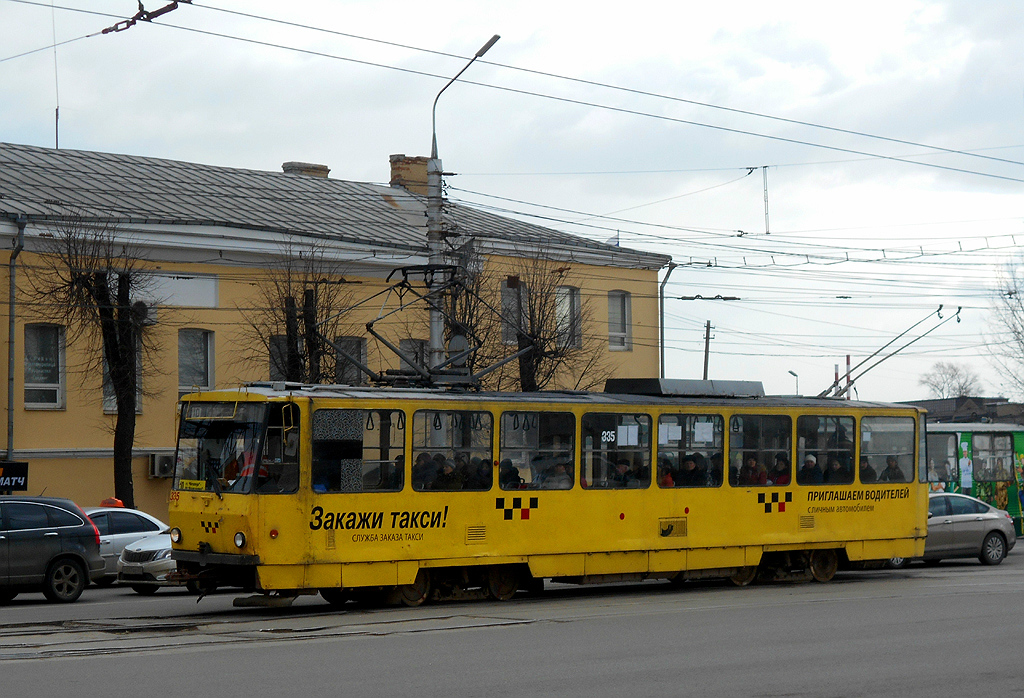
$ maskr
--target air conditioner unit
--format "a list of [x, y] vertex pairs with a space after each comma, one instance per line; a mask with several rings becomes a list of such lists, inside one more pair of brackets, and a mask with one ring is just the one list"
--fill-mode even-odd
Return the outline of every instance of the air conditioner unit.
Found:
[[150, 469], [149, 474], [150, 478], [169, 478], [173, 476], [174, 472], [174, 456], [169, 454], [150, 454]]

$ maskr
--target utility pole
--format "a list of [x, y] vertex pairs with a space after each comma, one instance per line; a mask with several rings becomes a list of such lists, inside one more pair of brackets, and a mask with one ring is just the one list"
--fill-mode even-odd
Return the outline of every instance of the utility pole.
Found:
[[[434, 101], [432, 111], [432, 138], [431, 155], [427, 165], [427, 238], [429, 254], [429, 266], [436, 267], [444, 265], [444, 258], [442, 220], [442, 163], [438, 156], [436, 136], [436, 107], [441, 94], [463, 74], [475, 60], [483, 56], [499, 39], [500, 35], [494, 35], [474, 56], [438, 93]], [[429, 355], [428, 362], [430, 369], [444, 363], [444, 348], [443, 344], [444, 322], [441, 311], [432, 307], [430, 311], [429, 327], [430, 331], [428, 351]]]
[[707, 380], [708, 378], [709, 352], [711, 324], [710, 320], [707, 320], [705, 328], [705, 344], [704, 359], [703, 380]]
[[665, 331], [664, 308], [665, 302], [664, 293], [665, 287], [673, 271], [678, 265], [670, 261], [664, 278], [659, 287], [659, 335], [660, 357], [660, 377], [665, 379]]

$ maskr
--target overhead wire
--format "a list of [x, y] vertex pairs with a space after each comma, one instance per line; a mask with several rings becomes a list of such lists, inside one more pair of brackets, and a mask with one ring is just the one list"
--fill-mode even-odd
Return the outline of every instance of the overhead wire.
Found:
[[[464, 79], [462, 83], [476, 86], [635, 116], [700, 127], [738, 135], [742, 135], [896, 162], [900, 162], [939, 170], [1016, 182], [1024, 182], [1024, 178], [913, 160], [907, 158], [776, 135], [674, 117], [534, 91]], [[229, 34], [164, 22], [149, 22], [149, 24], [220, 38], [326, 58], [448, 81], [448, 76], [409, 68], [333, 54]], [[750, 112], [660, 95], [664, 99], [696, 104], [811, 127], [935, 150], [944, 152], [1018, 164], [1024, 163], [961, 151], [858, 132]], [[640, 94], [644, 91], [599, 84], [595, 85], [617, 89]], [[5, 0], [28, 5], [50, 6], [28, 0]], [[267, 21], [277, 21], [267, 18], [252, 16]], [[494, 63], [498, 67], [513, 67]], [[306, 25], [307, 29], [321, 29]], [[523, 68], [527, 72], [541, 73]], [[660, 96], [650, 92], [651, 96]]]

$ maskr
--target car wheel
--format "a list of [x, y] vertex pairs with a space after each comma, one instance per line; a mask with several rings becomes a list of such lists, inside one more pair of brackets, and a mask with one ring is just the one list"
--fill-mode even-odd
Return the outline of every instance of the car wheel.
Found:
[[132, 590], [141, 595], [152, 595], [156, 593], [159, 588], [157, 585], [149, 584], [137, 584], [131, 586]]
[[900, 569], [906, 567], [909, 563], [909, 559], [901, 557], [894, 557], [887, 560], [886, 566], [891, 569]]
[[53, 563], [47, 572], [43, 588], [43, 592], [47, 599], [53, 602], [68, 603], [75, 601], [79, 598], [87, 585], [88, 579], [81, 565], [75, 560], [68, 558], [64, 558]]
[[1002, 562], [1006, 555], [1006, 543], [1002, 535], [996, 532], [990, 532], [984, 539], [979, 559], [983, 564], [990, 565], [996, 565]]
[[17, 596], [18, 592], [12, 589], [0, 589], [0, 604], [5, 604], [11, 601]]

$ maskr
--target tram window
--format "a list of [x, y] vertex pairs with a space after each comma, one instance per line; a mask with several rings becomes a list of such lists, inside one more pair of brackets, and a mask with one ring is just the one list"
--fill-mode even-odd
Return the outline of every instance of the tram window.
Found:
[[928, 434], [927, 439], [928, 465], [927, 480], [934, 482], [950, 482], [959, 480], [959, 475], [957, 461], [957, 440], [955, 434]]
[[493, 420], [490, 412], [421, 410], [414, 413], [413, 430], [413, 449], [414, 463], [412, 471], [413, 488], [418, 491], [447, 490], [487, 491], [491, 489], [493, 480], [492, 442]]
[[684, 487], [716, 487], [722, 485], [723, 471], [723, 442], [724, 420], [718, 415], [676, 414], [678, 415], [660, 415], [658, 427], [657, 483], [663, 488]]
[[582, 424], [582, 464], [581, 483], [584, 488], [646, 488], [650, 485], [651, 475], [650, 468], [652, 419], [646, 414], [590, 413], [583, 416]]
[[247, 403], [216, 403], [194, 402], [184, 405], [180, 427], [174, 487], [179, 490], [250, 492], [258, 453], [257, 446], [267, 408], [267, 404]]
[[974, 471], [973, 476], [975, 480], [984, 482], [1007, 481], [1012, 479], [1010, 470], [1013, 459], [1012, 437], [1008, 434], [977, 434], [973, 435], [973, 459]]
[[575, 416], [571, 413], [541, 412], [504, 412], [501, 418], [499, 484], [502, 490], [529, 489], [572, 489], [574, 481]]
[[867, 467], [877, 475], [877, 482], [912, 482], [914, 467], [915, 424], [914, 418], [894, 417], [863, 417], [861, 421], [861, 461], [860, 465], [862, 482], [867, 481], [863, 478]]
[[797, 454], [799, 466], [797, 473], [797, 482], [802, 485], [829, 484], [851, 484], [854, 480], [854, 418], [847, 416], [830, 416], [802, 415], [797, 418]]
[[313, 413], [312, 484], [314, 492], [388, 492], [402, 490], [404, 479], [405, 413], [393, 410], [363, 410], [319, 409]]
[[287, 403], [270, 405], [267, 425], [262, 454], [255, 475], [255, 491], [260, 494], [292, 493], [297, 492], [299, 481], [299, 410], [295, 404]]
[[729, 481], [732, 486], [746, 487], [751, 486], [789, 486], [792, 480], [792, 419], [785, 415], [762, 415], [736, 414], [729, 419], [729, 442], [730, 450]]

